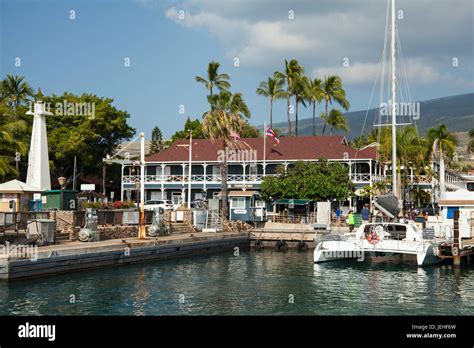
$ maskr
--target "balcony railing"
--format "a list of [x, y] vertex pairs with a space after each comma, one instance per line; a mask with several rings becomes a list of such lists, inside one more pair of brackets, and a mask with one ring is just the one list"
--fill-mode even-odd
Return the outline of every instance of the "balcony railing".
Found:
[[[161, 184], [174, 183], [187, 183], [189, 179], [189, 175], [145, 175], [145, 183]], [[249, 183], [258, 183], [262, 181], [265, 176], [261, 174], [247, 175], [239, 174], [229, 174], [227, 181], [230, 183], [240, 183], [244, 182]], [[199, 175], [191, 175], [191, 183], [200, 183], [213, 184], [222, 182], [220, 174], [213, 174], [207, 175], [201, 174]], [[414, 175], [409, 175], [407, 178], [409, 183], [416, 185], [430, 185], [433, 181], [432, 177], [421, 175], [417, 177]], [[456, 188], [465, 188], [467, 184], [457, 177], [446, 173], [446, 183], [449, 187]], [[352, 173], [350, 176], [351, 181], [355, 183], [364, 183], [369, 184], [371, 176], [369, 173]], [[385, 182], [390, 183], [391, 175], [376, 174], [372, 174], [372, 182]], [[140, 181], [140, 175], [123, 175], [123, 184], [132, 184]], [[267, 176], [274, 176], [277, 174], [267, 174]], [[434, 183], [438, 182], [435, 178]]]
[[[188, 182], [190, 176], [186, 175], [145, 175], [145, 183], [177, 183]], [[228, 182], [258, 182], [262, 181], [264, 176], [262, 174], [252, 175], [232, 174], [228, 176]], [[218, 173], [214, 175], [191, 175], [191, 181], [197, 183], [221, 183], [221, 177]], [[140, 175], [123, 175], [123, 183], [134, 183], [140, 181]], [[267, 176], [274, 175], [276, 174], [267, 174]]]

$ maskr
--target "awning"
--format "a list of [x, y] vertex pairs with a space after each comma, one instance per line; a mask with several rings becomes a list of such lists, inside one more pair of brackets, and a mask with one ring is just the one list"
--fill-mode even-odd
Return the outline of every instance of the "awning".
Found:
[[280, 199], [276, 201], [275, 204], [283, 204], [290, 205], [288, 204], [299, 205], [305, 205], [310, 203], [311, 201], [312, 200], [304, 199]]
[[0, 193], [19, 193], [21, 194], [30, 192], [37, 193], [42, 192], [43, 190], [32, 186], [18, 180], [15, 179], [10, 181], [0, 184]]
[[231, 197], [251, 197], [255, 195], [257, 191], [253, 190], [245, 190], [247, 191], [239, 190], [240, 191], [234, 190], [236, 191], [229, 191], [228, 196]]

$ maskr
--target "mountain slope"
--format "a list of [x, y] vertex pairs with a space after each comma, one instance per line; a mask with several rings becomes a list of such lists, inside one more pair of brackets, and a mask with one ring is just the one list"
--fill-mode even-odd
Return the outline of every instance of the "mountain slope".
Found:
[[[462, 131], [466, 131], [474, 127], [474, 93], [471, 93], [428, 100], [420, 102], [420, 119], [415, 121], [420, 133], [425, 133], [428, 128], [436, 126], [443, 123], [447, 125], [449, 130], [453, 132]], [[337, 132], [333, 134], [345, 134], [349, 140], [361, 135], [362, 127], [367, 111], [364, 110], [345, 113], [350, 129], [349, 133]], [[298, 135], [312, 135], [312, 118], [299, 119]], [[369, 110], [364, 130], [364, 135], [372, 130], [375, 118], [375, 113], [376, 109]], [[274, 123], [274, 128], [280, 129], [285, 135], [287, 123], [285, 122]], [[321, 134], [323, 123], [321, 119], [317, 116], [317, 134]], [[310, 109], [300, 108], [300, 117], [305, 116], [311, 113]], [[318, 108], [320, 113], [325, 106], [321, 104]], [[327, 129], [325, 134], [329, 134], [329, 129]], [[294, 119], [292, 124], [294, 128]]]

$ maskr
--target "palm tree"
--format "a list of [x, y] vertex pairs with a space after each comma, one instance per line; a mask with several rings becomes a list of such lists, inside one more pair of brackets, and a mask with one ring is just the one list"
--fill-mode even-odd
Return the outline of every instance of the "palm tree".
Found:
[[306, 87], [306, 98], [309, 103], [313, 105], [312, 118], [313, 116], [312, 123], [312, 135], [315, 136], [316, 134], [316, 103], [320, 103], [323, 97], [322, 84], [322, 80], [318, 78], [310, 79], [308, 77]]
[[469, 153], [473, 154], [474, 152], [474, 128], [471, 128], [469, 132], [470, 140], [468, 144], [468, 149]]
[[[347, 111], [349, 109], [350, 105], [345, 96], [345, 90], [343, 89], [343, 85], [342, 81], [340, 77], [336, 75], [326, 76], [325, 77], [322, 88], [322, 93], [326, 103], [326, 109], [325, 115], [328, 116], [328, 106], [334, 101], [338, 103], [343, 109]], [[326, 122], [324, 122], [323, 131], [324, 135], [326, 127]]]
[[333, 130], [335, 129], [339, 129], [344, 131], [347, 132], [349, 131], [349, 127], [347, 121], [347, 120], [344, 115], [340, 110], [336, 109], [332, 109], [328, 116], [324, 114], [321, 115], [322, 119], [323, 117], [324, 122], [330, 126], [330, 134], [333, 135]]
[[205, 85], [211, 96], [213, 95], [213, 89], [215, 85], [220, 91], [226, 90], [230, 88], [230, 83], [227, 81], [230, 79], [229, 75], [225, 73], [219, 74], [218, 70], [221, 64], [215, 61], [211, 61], [208, 66], [207, 73], [207, 79], [196, 75], [195, 79], [196, 81]]
[[451, 157], [455, 150], [456, 144], [456, 139], [452, 133], [448, 132], [446, 125], [442, 124], [438, 127], [429, 129], [427, 135], [429, 142], [432, 146], [432, 153], [436, 158], [439, 152], [439, 159], [440, 171], [439, 175], [440, 191], [440, 198], [444, 198], [445, 188], [445, 158]]
[[16, 152], [25, 153], [26, 151], [26, 145], [18, 138], [18, 132], [25, 131], [27, 126], [26, 122], [23, 120], [18, 120], [13, 110], [10, 109], [4, 104], [0, 106], [0, 177], [3, 177], [8, 174], [14, 174], [18, 175], [18, 170], [11, 164]]
[[25, 81], [23, 76], [19, 76], [7, 75], [6, 79], [2, 81], [1, 86], [2, 94], [2, 101], [4, 101], [13, 109], [15, 109], [17, 105], [22, 103], [26, 101], [28, 97], [33, 96], [33, 91], [29, 84]]
[[298, 108], [300, 102], [305, 108], [306, 106], [305, 100], [306, 96], [307, 85], [309, 82], [307, 78], [303, 76], [300, 76], [296, 78], [295, 79], [293, 83], [293, 91], [292, 91], [295, 98], [295, 136], [298, 136], [298, 118], [299, 110]]
[[245, 123], [245, 118], [250, 118], [250, 112], [240, 93], [233, 94], [228, 91], [222, 91], [218, 94], [214, 95], [209, 95], [208, 98], [211, 108], [204, 116], [203, 127], [204, 132], [212, 141], [221, 140], [223, 145], [224, 155], [220, 165], [221, 171], [221, 183], [222, 187], [221, 194], [221, 204], [222, 208], [221, 212], [223, 222], [227, 219], [228, 212], [227, 201], [228, 195], [227, 174], [228, 170], [226, 153], [227, 155], [229, 147], [236, 147], [242, 144], [235, 135], [241, 132]]
[[302, 76], [303, 71], [303, 67], [299, 64], [297, 60], [295, 59], [290, 60], [289, 63], [285, 58], [285, 72], [276, 72], [277, 76], [285, 80], [286, 80], [287, 88], [286, 94], [287, 102], [287, 111], [288, 133], [290, 137], [292, 133], [291, 130], [290, 104], [290, 99], [293, 94], [293, 87], [295, 80]]
[[287, 92], [283, 89], [284, 81], [277, 73], [274, 73], [273, 78], [269, 77], [267, 81], [261, 81], [258, 89], [257, 87], [256, 93], [261, 96], [269, 97], [270, 103], [270, 121], [269, 119], [270, 128], [273, 128], [272, 121], [272, 117], [273, 101], [276, 99], [280, 99], [285, 97]]

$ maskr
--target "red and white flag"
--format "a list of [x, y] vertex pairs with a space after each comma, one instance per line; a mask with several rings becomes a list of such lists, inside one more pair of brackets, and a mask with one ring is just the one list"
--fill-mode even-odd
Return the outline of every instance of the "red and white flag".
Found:
[[278, 144], [280, 141], [277, 136], [275, 132], [270, 128], [269, 127], [266, 131], [266, 136], [269, 136], [272, 137]]

